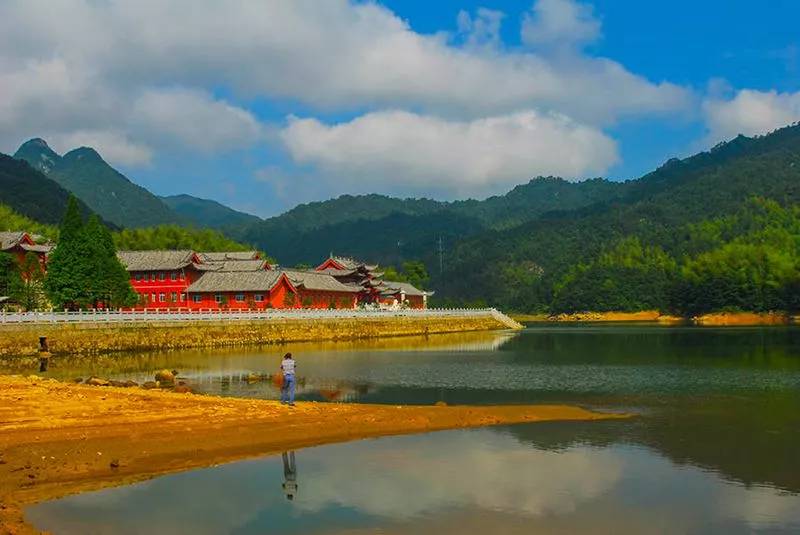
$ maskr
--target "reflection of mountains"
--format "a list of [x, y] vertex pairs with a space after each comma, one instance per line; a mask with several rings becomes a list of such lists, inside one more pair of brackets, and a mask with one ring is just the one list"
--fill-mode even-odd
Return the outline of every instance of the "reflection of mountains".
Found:
[[800, 394], [779, 394], [771, 393], [737, 398], [676, 398], [667, 400], [668, 406], [654, 408], [653, 412], [628, 421], [545, 423], [528, 426], [511, 426], [508, 431], [520, 440], [545, 450], [563, 450], [578, 444], [606, 446], [616, 443], [632, 443], [653, 449], [676, 463], [691, 465], [718, 472], [727, 478], [749, 485], [767, 484], [795, 493], [800, 492], [800, 471], [798, 467], [798, 446], [800, 439]]

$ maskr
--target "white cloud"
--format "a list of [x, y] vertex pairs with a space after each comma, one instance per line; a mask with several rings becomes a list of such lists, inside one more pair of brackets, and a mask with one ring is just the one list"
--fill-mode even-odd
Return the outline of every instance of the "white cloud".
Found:
[[472, 48], [489, 47], [496, 48], [500, 46], [500, 27], [505, 14], [500, 11], [483, 8], [479, 8], [474, 17], [464, 10], [460, 11], [457, 16], [458, 30], [464, 39], [465, 45]]
[[202, 91], [177, 88], [166, 90], [147, 90], [135, 100], [131, 114], [131, 124], [141, 129], [152, 130], [151, 134], [190, 148], [206, 152], [220, 151], [238, 146], [249, 146], [261, 140], [262, 130], [260, 123], [250, 112], [221, 100], [215, 100], [209, 95]]
[[709, 98], [702, 104], [708, 130], [707, 144], [713, 144], [735, 137], [739, 134], [749, 135], [765, 134], [773, 130], [800, 120], [800, 92], [792, 93], [780, 93], [776, 91], [761, 91], [745, 89], [737, 92], [731, 99], [719, 98]]
[[57, 133], [45, 136], [55, 151], [62, 154], [75, 148], [85, 146], [95, 148], [107, 161], [122, 165], [133, 166], [149, 164], [152, 158], [152, 151], [150, 147], [133, 142], [123, 133], [118, 131], [86, 130], [77, 130], [65, 134]]
[[314, 164], [322, 171], [355, 183], [368, 180], [372, 187], [396, 183], [460, 194], [483, 194], [499, 191], [537, 175], [555, 175], [572, 178], [601, 174], [618, 160], [617, 149], [614, 141], [595, 128], [579, 124], [561, 115], [529, 111], [468, 121], [453, 121], [401, 111], [384, 111], [367, 114], [346, 123], [327, 125], [315, 119], [291, 119], [281, 135], [291, 155], [297, 162]]
[[523, 21], [521, 35], [524, 43], [533, 46], [573, 47], [593, 42], [601, 35], [601, 23], [594, 15], [592, 6], [572, 0], [537, 0], [532, 9], [532, 13], [525, 16]]
[[[131, 87], [175, 86], [213, 88], [223, 84], [239, 95], [289, 99], [322, 108], [413, 107], [440, 113], [477, 116], [511, 112], [521, 108], [551, 109], [586, 121], [605, 122], [624, 117], [686, 109], [690, 102], [688, 91], [670, 83], [653, 83], [610, 60], [582, 57], [575, 61], [558, 62], [532, 53], [475, 51], [450, 45], [443, 34], [425, 35], [412, 31], [406, 23], [384, 7], [371, 3], [352, 3], [345, 0], [295, 0], [216, 2], [177, 1], [97, 2], [77, 1], [60, 3], [11, 1], [0, 3], [0, 48], [20, 60], [59, 57], [72, 69], [92, 71], [94, 79], [121, 91]], [[479, 28], [485, 38], [492, 39], [500, 20], [488, 10], [470, 21], [473, 33]], [[544, 14], [552, 13], [551, 0], [541, 0]], [[548, 27], [558, 28], [548, 15]]]

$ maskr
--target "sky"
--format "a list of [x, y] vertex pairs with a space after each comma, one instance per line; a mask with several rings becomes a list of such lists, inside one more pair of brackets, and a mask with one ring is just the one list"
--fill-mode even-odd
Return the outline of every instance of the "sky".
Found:
[[800, 120], [800, 2], [789, 0], [722, 0], [651, 2], [636, 0], [435, 1], [261, 0], [206, 1], [202, 0], [5, 0], [0, 3], [0, 152], [13, 153], [24, 140], [42, 136], [58, 153], [89, 145], [129, 178], [159, 195], [189, 193], [262, 216], [276, 215], [298, 204], [348, 194], [380, 193], [403, 197], [430, 197], [444, 200], [500, 194], [539, 175], [578, 180], [600, 176], [615, 180], [635, 179], [673, 157], [684, 157], [741, 134], [762, 134]]

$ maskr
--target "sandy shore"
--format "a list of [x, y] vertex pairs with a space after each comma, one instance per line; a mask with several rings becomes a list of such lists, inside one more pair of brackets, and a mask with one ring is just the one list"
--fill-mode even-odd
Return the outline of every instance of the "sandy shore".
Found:
[[34, 377], [0, 376], [0, 533], [31, 533], [36, 531], [24, 521], [22, 508], [28, 504], [84, 491], [125, 484], [159, 475], [307, 446], [381, 436], [490, 425], [559, 420], [595, 420], [625, 416], [594, 413], [577, 407], [550, 405], [518, 406], [405, 406], [299, 403], [293, 409], [268, 400], [249, 400], [145, 390], [75, 385]]

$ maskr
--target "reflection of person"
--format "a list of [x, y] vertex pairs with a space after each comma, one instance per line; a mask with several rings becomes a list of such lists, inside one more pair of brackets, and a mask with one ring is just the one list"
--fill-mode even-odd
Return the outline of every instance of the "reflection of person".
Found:
[[295, 371], [296, 363], [292, 357], [292, 353], [286, 353], [283, 359], [280, 367], [283, 374], [283, 383], [281, 393], [281, 403], [287, 403], [291, 406], [294, 406], [295, 388]]
[[295, 451], [290, 451], [288, 452], [283, 452], [282, 455], [284, 475], [284, 482], [282, 486], [288, 500], [292, 501], [297, 492], [298, 487], [296, 477], [297, 476], [295, 460]]

